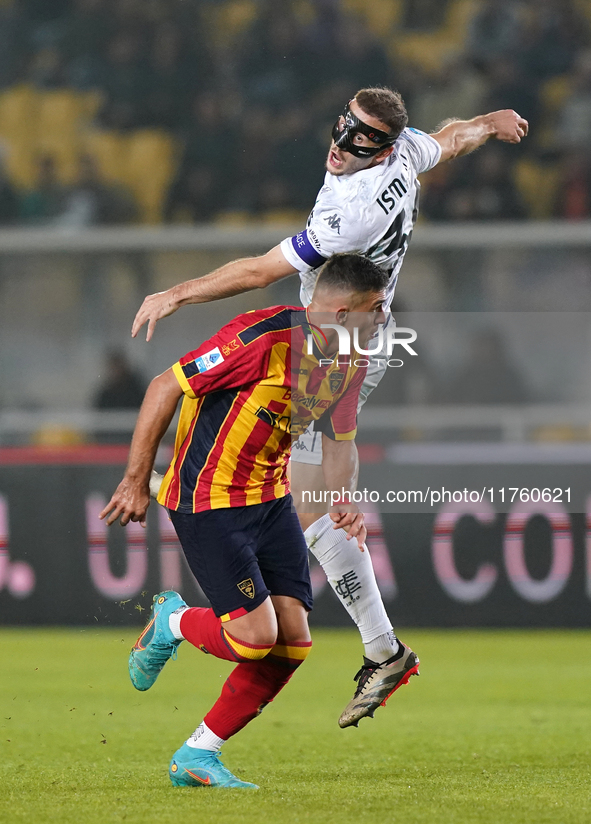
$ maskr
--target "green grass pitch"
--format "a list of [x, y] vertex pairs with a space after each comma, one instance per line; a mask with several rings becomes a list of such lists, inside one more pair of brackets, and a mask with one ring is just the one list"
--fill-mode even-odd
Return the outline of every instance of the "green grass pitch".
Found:
[[292, 822], [361, 822], [535, 824], [591, 821], [591, 632], [576, 631], [405, 631], [402, 637], [420, 654], [422, 675], [392, 697], [387, 707], [355, 729], [339, 730], [336, 719], [352, 693], [352, 676], [360, 660], [360, 645], [354, 631], [315, 631], [313, 652], [281, 696], [223, 749], [224, 763], [240, 777], [261, 784], [260, 792], [171, 788], [166, 771], [171, 754], [194, 729], [219, 692], [231, 665], [201, 654], [185, 643], [176, 662], [169, 662], [156, 684], [147, 694], [134, 691], [127, 676], [127, 654], [137, 632], [94, 628], [62, 630], [5, 629], [0, 634], [0, 822], [99, 824], [147, 822], [158, 824], [288, 824]]

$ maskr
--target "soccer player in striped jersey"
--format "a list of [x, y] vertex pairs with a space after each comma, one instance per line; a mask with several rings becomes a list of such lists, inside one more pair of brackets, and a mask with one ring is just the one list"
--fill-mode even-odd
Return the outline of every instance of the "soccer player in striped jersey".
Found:
[[[325, 479], [329, 489], [353, 491], [356, 479], [354, 443], [359, 395], [366, 369], [338, 355], [338, 332], [331, 329], [321, 350], [308, 351], [309, 313], [296, 307], [278, 306], [241, 315], [150, 383], [138, 417], [125, 476], [100, 516], [108, 523], [138, 521], [144, 524], [149, 503], [149, 479], [157, 448], [183, 396], [172, 462], [159, 492], [159, 502], [167, 508], [190, 567], [211, 603], [211, 608], [190, 608], [177, 592], [165, 591], [155, 596], [150, 619], [131, 652], [129, 666], [131, 681], [138, 690], [148, 690], [184, 639], [204, 652], [236, 663], [218, 700], [200, 725], [171, 758], [169, 773], [174, 786], [257, 787], [234, 776], [218, 759], [222, 744], [246, 725], [279, 693], [306, 657], [312, 645], [306, 617], [313, 604], [306, 542], [291, 500], [287, 472], [291, 441], [314, 420], [323, 434]], [[364, 347], [382, 322], [387, 274], [361, 255], [333, 255], [320, 273], [309, 309], [352, 332], [355, 324]], [[332, 509], [330, 525], [363, 547], [366, 533], [363, 515], [355, 505], [339, 504]], [[418, 659], [405, 647], [392, 691], [418, 670]]]
[[[135, 336], [143, 324], [148, 322], [147, 340], [151, 338], [156, 322], [186, 304], [207, 302], [265, 286], [298, 272], [301, 282], [300, 296], [304, 307], [309, 304], [320, 265], [334, 252], [360, 252], [385, 269], [389, 278], [385, 307], [388, 311], [417, 216], [420, 174], [440, 163], [467, 154], [493, 139], [515, 144], [528, 134], [528, 122], [511, 109], [494, 112], [466, 121], [452, 120], [431, 136], [407, 126], [407, 114], [400, 94], [385, 88], [360, 89], [348, 103], [334, 125], [324, 181], [305, 229], [262, 256], [234, 261], [207, 275], [146, 298], [137, 314], [131, 333]], [[300, 519], [313, 553], [322, 566], [333, 589], [351, 570], [356, 577], [358, 600], [341, 601], [359, 628], [366, 653], [354, 697], [340, 717], [340, 726], [348, 726], [373, 711], [388, 694], [388, 667], [400, 649], [375, 581], [369, 553], [354, 553], [343, 532], [339, 537], [325, 530], [326, 519], [303, 511], [299, 505]], [[291, 461], [306, 465], [305, 473], [299, 472], [304, 489], [316, 489], [322, 486], [322, 443], [311, 426], [305, 437], [299, 439]], [[373, 358], [361, 394], [361, 405], [385, 373], [385, 359]], [[294, 484], [295, 501], [300, 496]]]

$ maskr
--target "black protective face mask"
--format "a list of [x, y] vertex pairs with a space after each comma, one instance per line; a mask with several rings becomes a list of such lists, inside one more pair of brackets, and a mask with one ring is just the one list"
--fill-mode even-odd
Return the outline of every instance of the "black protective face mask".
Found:
[[[345, 107], [342, 114], [345, 126], [340, 130], [340, 118], [336, 121], [332, 131], [332, 139], [338, 148], [360, 158], [367, 158], [372, 157], [394, 143], [399, 135], [392, 135], [367, 125], [350, 111], [350, 101]], [[374, 147], [360, 146], [353, 142], [356, 133], [361, 133], [367, 137], [374, 143], [379, 144]]]

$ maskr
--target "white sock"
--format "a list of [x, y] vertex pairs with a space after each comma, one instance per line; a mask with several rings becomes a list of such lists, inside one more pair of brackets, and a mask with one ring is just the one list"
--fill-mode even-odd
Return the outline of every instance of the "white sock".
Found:
[[377, 637], [370, 642], [364, 644], [366, 657], [377, 663], [381, 663], [394, 655], [399, 650], [399, 644], [393, 631], [391, 631]]
[[169, 617], [169, 628], [175, 639], [180, 640], [184, 640], [184, 636], [182, 634], [180, 630], [180, 624], [181, 618], [183, 614], [189, 607], [183, 606], [174, 611]]
[[214, 734], [203, 721], [186, 742], [187, 745], [196, 749], [202, 749], [216, 752], [220, 750], [225, 741]]
[[335, 530], [333, 520], [326, 514], [307, 529], [305, 535], [310, 550], [320, 563], [333, 590], [359, 629], [367, 657], [378, 663], [387, 659], [398, 651], [399, 645], [384, 607], [375, 577], [368, 548], [361, 552], [355, 539], [347, 540], [347, 533], [342, 529]]

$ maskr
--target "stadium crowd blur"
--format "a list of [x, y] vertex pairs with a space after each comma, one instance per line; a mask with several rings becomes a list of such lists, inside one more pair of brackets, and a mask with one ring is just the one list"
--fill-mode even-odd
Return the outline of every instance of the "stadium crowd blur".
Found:
[[0, 223], [83, 225], [136, 221], [200, 222], [215, 219], [296, 219], [309, 208], [319, 187], [330, 127], [343, 104], [358, 87], [385, 83], [401, 90], [414, 126], [430, 132], [449, 117], [468, 118], [492, 109], [513, 108], [530, 121], [531, 137], [518, 148], [492, 143], [461, 163], [441, 165], [426, 178], [421, 215], [431, 221], [548, 218], [582, 219], [591, 216], [591, 0], [373, 0], [197, 0], [5, 0], [0, 5]]

